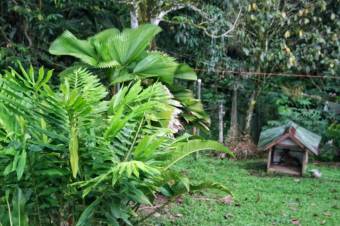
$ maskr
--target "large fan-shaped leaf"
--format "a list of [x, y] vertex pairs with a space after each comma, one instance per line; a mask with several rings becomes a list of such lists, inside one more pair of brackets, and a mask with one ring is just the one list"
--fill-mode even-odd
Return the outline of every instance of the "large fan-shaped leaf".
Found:
[[126, 29], [121, 33], [115, 37], [110, 39], [110, 44], [113, 44], [113, 48], [118, 51], [119, 57], [119, 62], [123, 65], [130, 63], [138, 59], [140, 56], [146, 49], [154, 38], [156, 34], [157, 34], [161, 31], [160, 27], [150, 24], [146, 24], [141, 26], [136, 29]]
[[65, 31], [64, 33], [53, 42], [52, 43], [49, 49], [49, 53], [56, 55], [67, 55], [75, 57], [88, 64], [93, 66], [98, 64], [95, 49], [91, 43], [85, 40], [80, 40], [75, 37], [70, 31]]
[[151, 53], [137, 64], [132, 72], [142, 78], [154, 77], [158, 77], [163, 81], [172, 85], [174, 77], [174, 74], [177, 69], [178, 65], [178, 63], [176, 63], [175, 59], [166, 55], [155, 52]]
[[[146, 24], [134, 29], [125, 29], [121, 32], [114, 28], [105, 30], [85, 40], [80, 40], [70, 33], [66, 32], [51, 44], [50, 53], [58, 55], [69, 55], [77, 58], [93, 67], [104, 69], [108, 80], [112, 84], [121, 83], [138, 79], [143, 79], [152, 78], [171, 85], [175, 78], [179, 79], [192, 81], [198, 79], [195, 71], [186, 64], [178, 64], [175, 59], [159, 52], [148, 52], [146, 50], [152, 40], [161, 30], [157, 25]], [[179, 101], [183, 106], [181, 115], [187, 123], [192, 123], [196, 126], [201, 128], [207, 132], [210, 123], [208, 115], [204, 111], [200, 100], [195, 99], [189, 90], [174, 90], [170, 87]]]
[[49, 53], [56, 55], [67, 55], [75, 57], [88, 64], [95, 67], [104, 68], [118, 67], [122, 65], [126, 65], [137, 60], [146, 49], [152, 40], [161, 30], [158, 26], [147, 24], [135, 29], [126, 29], [120, 32], [116, 29], [107, 29], [87, 39], [89, 40], [81, 40], [77, 38], [70, 32], [66, 31], [52, 43], [49, 49]]

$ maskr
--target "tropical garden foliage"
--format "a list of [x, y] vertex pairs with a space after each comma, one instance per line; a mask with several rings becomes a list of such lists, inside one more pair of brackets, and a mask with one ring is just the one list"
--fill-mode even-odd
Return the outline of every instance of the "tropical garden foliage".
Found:
[[[204, 150], [229, 151], [224, 145], [189, 134], [193, 126], [201, 129], [203, 137], [216, 140], [218, 131], [218, 106], [222, 103], [225, 110], [223, 129], [225, 143], [236, 151], [238, 146], [255, 146], [261, 129], [281, 124], [291, 120], [322, 136], [322, 148], [319, 160], [334, 161], [340, 158], [340, 126], [339, 113], [324, 110], [327, 102], [339, 104], [340, 71], [339, 12], [340, 4], [338, 0], [247, 0], [243, 1], [227, 0], [145, 0], [141, 1], [129, 0], [118, 1], [96, 0], [9, 0], [0, 2], [0, 182], [0, 225], [133, 225], [145, 220], [140, 214], [140, 208], [154, 203], [157, 196], [161, 195], [172, 201], [179, 195], [205, 188], [214, 188], [229, 193], [227, 188], [213, 181], [192, 181], [173, 165], [189, 155]], [[194, 93], [196, 78], [202, 79], [202, 101], [198, 100]]]
[[[156, 53], [147, 55], [145, 48], [149, 45], [154, 33], [159, 30], [156, 26], [145, 26], [135, 30], [124, 31], [120, 37], [117, 60], [109, 59], [113, 64], [101, 67], [110, 69], [119, 64], [116, 76], [125, 78], [126, 73], [118, 74], [125, 63], [131, 63], [137, 59], [141, 62], [136, 64], [131, 82], [123, 84], [118, 92], [109, 94], [107, 89], [94, 74], [87, 69], [79, 66], [69, 68], [60, 74], [59, 84], [51, 86], [52, 70], [46, 71], [42, 66], [37, 72], [31, 67], [26, 70], [19, 62], [19, 71], [12, 68], [5, 71], [1, 78], [1, 116], [1, 178], [2, 184], [1, 221], [2, 225], [47, 225], [51, 224], [86, 225], [132, 225], [140, 205], [150, 205], [159, 192], [170, 199], [183, 193], [205, 188], [215, 188], [230, 193], [223, 185], [212, 182], [204, 182], [200, 184], [191, 184], [189, 179], [172, 170], [172, 166], [185, 157], [195, 152], [205, 150], [213, 150], [228, 152], [227, 148], [217, 142], [202, 140], [185, 133], [179, 136], [175, 135], [181, 127], [178, 115], [182, 107], [181, 102], [177, 101], [166, 86], [159, 81], [144, 84], [142, 76], [153, 71], [161, 72], [158, 76], [173, 80], [180, 66], [172, 58]], [[90, 40], [102, 49], [96, 51], [112, 56], [116, 50], [97, 42]], [[51, 47], [51, 52], [69, 47], [68, 42], [60, 43], [58, 39]], [[118, 30], [108, 30], [96, 36], [100, 38]], [[131, 67], [127, 66], [124, 70], [128, 71]], [[139, 35], [144, 30], [144, 36]], [[96, 56], [92, 59], [101, 59]]]
[[188, 65], [176, 63], [175, 59], [163, 53], [156, 51], [146, 51], [149, 44], [153, 39], [161, 30], [158, 26], [149, 24], [135, 29], [127, 29], [122, 32], [116, 29], [107, 29], [85, 40], [78, 40], [73, 34], [68, 31], [64, 32], [60, 37], [53, 42], [49, 50], [51, 54], [60, 55], [69, 55], [77, 58], [86, 63], [88, 67], [101, 70], [104, 75], [105, 80], [111, 85], [124, 83], [136, 79], [149, 79], [148, 83], [159, 81], [167, 85], [167, 86], [176, 99], [183, 105], [183, 118], [188, 122], [195, 122], [195, 124], [207, 130], [210, 123], [209, 118], [204, 111], [202, 105], [198, 100], [194, 99], [192, 92], [190, 90], [179, 87], [178, 84], [174, 85], [174, 80], [179, 79], [195, 81], [197, 78], [196, 73]]

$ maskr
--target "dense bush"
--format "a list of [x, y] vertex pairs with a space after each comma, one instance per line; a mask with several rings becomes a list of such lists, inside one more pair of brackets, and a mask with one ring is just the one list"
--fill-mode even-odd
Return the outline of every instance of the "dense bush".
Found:
[[[213, 182], [204, 182], [200, 184], [191, 184], [188, 179], [172, 168], [177, 162], [192, 153], [202, 150], [214, 150], [228, 152], [227, 148], [217, 142], [198, 139], [188, 134], [177, 136], [180, 112], [183, 107], [181, 102], [177, 101], [166, 86], [157, 80], [145, 82], [136, 77], [130, 82], [123, 84], [118, 92], [112, 93], [102, 84], [97, 76], [83, 67], [71, 67], [60, 74], [60, 83], [51, 86], [52, 70], [46, 71], [42, 66], [37, 72], [31, 66], [27, 71], [19, 64], [19, 72], [11, 68], [4, 72], [0, 79], [0, 170], [1, 174], [0, 224], [6, 225], [132, 225], [138, 218], [137, 211], [141, 205], [151, 205], [159, 192], [170, 199], [182, 194], [204, 188], [214, 188], [229, 192], [224, 186]], [[146, 48], [152, 39], [148, 39], [140, 48], [134, 41], [124, 45], [135, 47], [133, 51], [126, 52], [140, 60], [147, 59]], [[160, 59], [156, 66], [165, 70], [164, 61]], [[176, 70], [172, 70], [167, 76], [174, 76]], [[153, 64], [146, 60], [145, 67]], [[123, 48], [124, 51], [134, 48]]]

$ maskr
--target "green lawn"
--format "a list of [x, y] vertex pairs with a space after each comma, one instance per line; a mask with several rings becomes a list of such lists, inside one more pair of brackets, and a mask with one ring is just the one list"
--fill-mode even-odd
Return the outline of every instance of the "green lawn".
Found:
[[151, 219], [145, 225], [181, 225], [185, 226], [200, 225], [205, 226], [230, 225], [245, 226], [290, 225], [301, 225], [305, 226], [322, 225], [332, 225], [336, 226], [340, 225], [340, 168], [329, 166], [322, 166], [309, 163], [309, 168], [315, 168], [320, 169], [323, 175], [321, 179], [315, 179], [308, 176], [302, 178], [274, 175], [270, 176], [265, 173], [265, 160], [235, 161], [221, 160], [203, 156], [197, 161], [190, 159], [178, 166], [191, 178], [195, 180], [213, 180], [221, 183], [230, 188], [234, 195], [234, 202], [230, 205], [224, 204], [219, 200], [224, 194], [211, 190], [184, 197], [182, 202], [174, 203]]

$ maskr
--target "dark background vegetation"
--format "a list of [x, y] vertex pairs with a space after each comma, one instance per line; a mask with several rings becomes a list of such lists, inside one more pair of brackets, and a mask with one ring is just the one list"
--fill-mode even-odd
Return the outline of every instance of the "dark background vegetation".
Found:
[[[229, 37], [213, 38], [205, 34], [201, 26], [205, 22], [201, 15], [189, 9], [183, 9], [172, 12], [160, 24], [163, 31], [158, 37], [154, 47], [171, 55], [197, 69], [198, 75], [203, 81], [203, 102], [212, 119], [211, 133], [206, 135], [217, 139], [218, 103], [222, 101], [225, 108], [224, 124], [226, 140], [231, 145], [241, 142], [256, 142], [262, 128], [281, 124], [290, 119], [323, 136], [321, 160], [336, 160], [339, 147], [340, 134], [339, 117], [330, 112], [324, 112], [326, 102], [339, 102], [340, 82], [339, 71], [339, 29], [340, 25], [339, 12], [340, 4], [338, 0], [266, 1], [240, 1], [211, 0], [209, 1], [181, 1], [196, 4], [216, 21], [203, 28], [211, 33], [226, 30], [231, 27], [236, 17], [238, 10], [242, 7], [242, 13], [235, 29]], [[67, 28], [78, 37], [85, 38], [109, 27], [125, 28], [130, 26], [130, 6], [122, 1], [93, 0], [6, 0], [0, 2], [0, 67], [3, 71], [9, 66], [14, 66], [19, 59], [24, 65], [31, 64], [36, 67], [43, 65], [59, 71], [72, 64], [74, 59], [66, 57], [56, 57], [49, 54], [48, 49], [51, 42]], [[237, 119], [236, 126], [238, 136], [230, 142], [231, 112], [233, 95], [237, 95]], [[253, 72], [299, 74], [303, 77], [269, 76], [257, 76]], [[250, 127], [247, 129], [246, 120], [251, 117]], [[194, 89], [194, 84], [187, 84], [190, 88]], [[234, 72], [251, 72], [240, 74]], [[143, 22], [149, 22], [145, 18]]]

